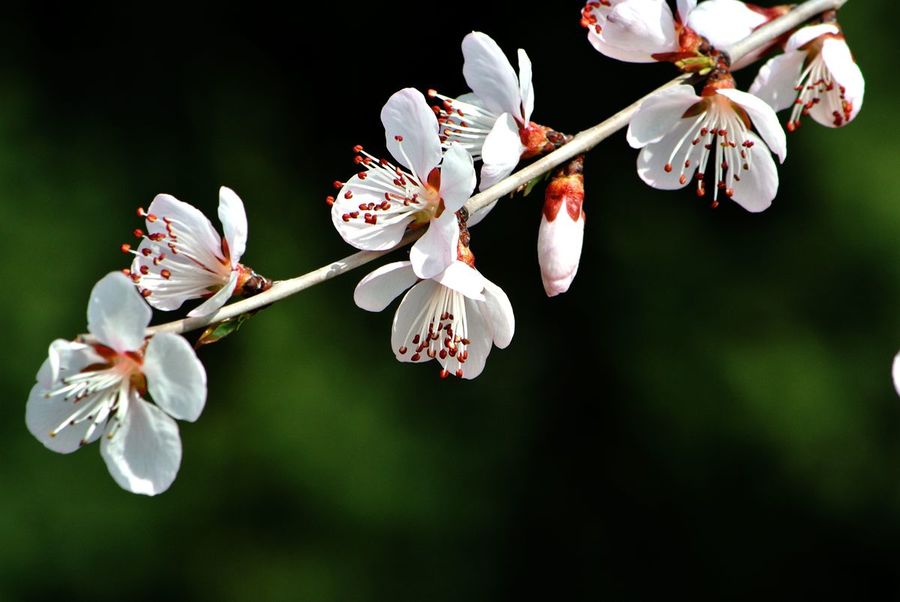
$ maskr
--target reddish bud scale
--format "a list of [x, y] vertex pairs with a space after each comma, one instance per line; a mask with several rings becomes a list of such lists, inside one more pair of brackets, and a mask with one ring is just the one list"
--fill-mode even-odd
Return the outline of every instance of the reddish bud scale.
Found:
[[527, 126], [520, 129], [520, 139], [525, 149], [522, 154], [521, 159], [527, 159], [546, 154], [556, 150], [573, 138], [556, 131], [551, 128], [540, 125], [534, 122], [529, 122]]
[[577, 221], [583, 214], [584, 188], [583, 167], [583, 155], [580, 155], [556, 171], [546, 188], [543, 212], [548, 221], [554, 221], [563, 205], [573, 221]]

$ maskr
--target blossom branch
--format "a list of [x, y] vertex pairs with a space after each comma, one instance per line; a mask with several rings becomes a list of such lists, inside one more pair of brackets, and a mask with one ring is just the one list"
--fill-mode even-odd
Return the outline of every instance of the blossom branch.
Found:
[[[203, 328], [267, 306], [375, 260], [418, 239], [424, 233], [419, 230], [408, 233], [396, 248], [384, 251], [361, 251], [297, 277], [274, 283], [270, 289], [255, 296], [227, 305], [208, 315], [177, 320], [148, 328], [147, 335], [153, 335], [165, 332], [184, 333]], [[644, 100], [665, 89], [688, 82], [692, 76], [684, 73], [631, 104], [606, 120], [578, 134], [568, 143], [471, 198], [465, 206], [470, 214], [487, 207], [506, 195], [514, 193], [532, 180], [545, 174], [589, 150], [627, 125]], [[801, 25], [813, 17], [826, 11], [840, 8], [848, 0], [807, 0], [786, 14], [761, 27], [742, 41], [724, 50], [732, 63]]]

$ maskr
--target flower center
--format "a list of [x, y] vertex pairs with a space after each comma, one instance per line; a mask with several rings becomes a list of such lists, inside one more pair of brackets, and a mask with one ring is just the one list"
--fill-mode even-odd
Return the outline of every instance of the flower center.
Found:
[[[119, 353], [103, 345], [94, 344], [94, 351], [106, 361], [85, 366], [80, 372], [61, 378], [61, 387], [45, 393], [45, 397], [60, 397], [61, 402], [72, 403], [72, 413], [49, 434], [53, 438], [66, 428], [89, 423], [80, 442], [82, 446], [90, 441], [96, 430], [110, 418], [116, 418], [120, 406], [132, 390], [144, 395], [147, 389], [146, 379], [142, 371], [143, 356], [137, 352]], [[110, 438], [114, 433], [115, 429], [109, 431]]]
[[410, 354], [410, 359], [415, 362], [421, 361], [424, 356], [433, 359], [439, 359], [444, 367], [440, 375], [445, 378], [452, 370], [458, 378], [463, 376], [463, 366], [468, 358], [468, 326], [466, 318], [465, 297], [460, 293], [442, 285], [437, 285], [436, 290], [421, 311], [417, 320], [420, 324], [418, 331], [411, 331], [412, 337], [396, 351], [403, 356]]
[[663, 170], [670, 174], [677, 164], [680, 170], [679, 183], [685, 185], [691, 173], [696, 171], [697, 193], [700, 197], [705, 196], [706, 189], [704, 180], [709, 159], [714, 153], [714, 189], [712, 206], [717, 207], [719, 189], [728, 197], [733, 196], [735, 183], [740, 182], [742, 172], [750, 170], [752, 165], [752, 150], [754, 142], [748, 135], [749, 120], [744, 111], [724, 95], [713, 94], [704, 98], [685, 113], [684, 119], [692, 119], [674, 148]]
[[[346, 183], [335, 181], [333, 186], [341, 191], [344, 200], [352, 200], [355, 193], [363, 192], [373, 194], [382, 200], [378, 202], [371, 201], [358, 203], [358, 209], [343, 213], [340, 218], [345, 222], [362, 221], [366, 224], [388, 226], [412, 217], [414, 224], [426, 224], [439, 214], [443, 206], [441, 202], [439, 190], [440, 182], [440, 171], [437, 167], [430, 173], [426, 181], [422, 182], [414, 175], [384, 159], [379, 159], [365, 151], [360, 144], [353, 148], [357, 155], [353, 161], [364, 169], [356, 175], [356, 180]], [[398, 136], [396, 140], [402, 144], [402, 137]]]

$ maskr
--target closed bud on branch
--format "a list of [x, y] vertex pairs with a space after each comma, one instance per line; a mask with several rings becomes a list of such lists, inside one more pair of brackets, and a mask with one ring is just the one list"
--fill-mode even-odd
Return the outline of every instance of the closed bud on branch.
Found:
[[538, 236], [538, 257], [542, 279], [546, 294], [551, 297], [567, 291], [576, 274], [579, 264], [583, 241], [585, 218], [583, 207], [584, 194], [583, 155], [580, 155], [555, 172], [546, 189], [542, 218]]

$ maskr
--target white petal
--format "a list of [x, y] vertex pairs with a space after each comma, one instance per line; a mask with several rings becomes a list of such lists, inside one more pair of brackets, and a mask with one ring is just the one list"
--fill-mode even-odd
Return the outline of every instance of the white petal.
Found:
[[776, 195], [779, 183], [779, 179], [775, 162], [758, 137], [751, 132], [747, 132], [747, 139], [754, 142], [751, 165], [749, 170], [741, 170], [739, 174], [742, 180], [734, 183], [734, 194], [732, 199], [746, 210], [756, 213], [767, 209]]
[[687, 178], [684, 184], [680, 182], [681, 167], [684, 163], [691, 148], [691, 139], [686, 140], [675, 155], [671, 162], [673, 168], [670, 172], [666, 172], [665, 167], [678, 143], [689, 133], [694, 124], [692, 119], [682, 119], [671, 132], [666, 135], [658, 142], [645, 146], [638, 155], [637, 164], [638, 175], [646, 183], [655, 188], [665, 190], [674, 190], [682, 188], [690, 182], [696, 166], [686, 173]]
[[900, 394], [900, 352], [895, 357], [893, 362], [892, 371], [892, 376], [895, 388], [899, 396]]
[[765, 16], [748, 8], [744, 3], [737, 0], [708, 0], [701, 3], [691, 12], [687, 21], [687, 25], [696, 32], [707, 39], [715, 48], [724, 49], [747, 37], [753, 30], [767, 21]]
[[512, 307], [508, 297], [502, 289], [485, 278], [484, 283], [484, 292], [485, 302], [478, 303], [490, 329], [494, 344], [499, 348], [506, 348], [510, 343], [514, 335], [515, 327], [515, 320]]
[[483, 292], [487, 281], [477, 270], [460, 261], [454, 261], [440, 274], [433, 279], [440, 284], [456, 291], [471, 299], [478, 300], [484, 300]]
[[497, 114], [506, 112], [516, 116], [521, 116], [521, 101], [517, 77], [508, 59], [493, 39], [481, 32], [472, 32], [463, 38], [462, 49], [464, 57], [463, 75], [468, 85], [482, 101], [487, 109]]
[[182, 448], [178, 428], [174, 420], [157, 407], [141, 399], [135, 394], [132, 398], [118, 428], [102, 439], [101, 453], [113, 478], [122, 488], [134, 493], [155, 495], [167, 490], [176, 477], [181, 462]]
[[525, 148], [521, 141], [518, 127], [515, 121], [507, 112], [500, 116], [485, 140], [482, 151], [482, 158], [483, 164], [481, 172], [480, 190], [484, 190], [495, 184], [512, 173], [518, 163]]
[[[412, 212], [405, 216], [394, 216], [389, 220], [382, 218], [375, 224], [366, 223], [362, 218], [343, 221], [343, 215], [359, 211], [359, 205], [365, 203], [381, 204], [385, 199], [383, 195], [366, 189], [367, 184], [355, 174], [339, 192], [331, 209], [332, 222], [337, 231], [347, 243], [359, 249], [378, 251], [391, 249], [397, 246], [404, 237], [408, 224], [414, 220]], [[349, 190], [350, 198], [346, 196]]]
[[622, 52], [621, 57], [612, 57], [628, 61], [634, 60], [626, 57], [633, 55], [644, 57], [639, 62], [653, 62], [652, 55], [658, 53], [673, 52], [678, 49], [673, 15], [667, 4], [659, 0], [627, 0], [614, 6], [607, 16], [605, 25], [600, 36], [607, 46]]
[[430, 319], [430, 315], [423, 315], [426, 306], [437, 292], [438, 283], [433, 280], [423, 280], [411, 288], [406, 294], [398, 307], [394, 317], [392, 328], [391, 345], [397, 359], [402, 362], [422, 362], [431, 360], [426, 354], [421, 352], [419, 359], [413, 360], [414, 352], [410, 350], [403, 354], [398, 351], [403, 347], [409, 347], [414, 336], [418, 334], [423, 325], [423, 320]]
[[628, 143], [634, 148], [639, 148], [658, 141], [676, 126], [688, 109], [701, 100], [692, 87], [687, 85], [679, 85], [667, 89], [648, 98], [642, 103], [630, 121], [626, 136]]
[[392, 301], [404, 291], [414, 285], [418, 279], [413, 270], [409, 261], [401, 261], [385, 265], [370, 273], [360, 281], [354, 291], [354, 301], [358, 307], [371, 312], [379, 312], [386, 308]]
[[143, 372], [147, 379], [148, 390], [157, 406], [176, 419], [194, 421], [198, 418], [204, 408], [207, 392], [207, 378], [205, 369], [191, 346], [182, 336], [170, 333], [161, 333], [151, 338], [145, 353]]
[[[394, 93], [384, 106], [381, 113], [381, 119], [385, 130], [386, 144], [393, 157], [400, 163], [409, 169], [424, 183], [433, 169], [438, 165], [441, 159], [441, 148], [437, 118], [422, 93], [413, 88], [407, 88]], [[397, 136], [402, 137], [402, 142], [396, 140]]]
[[534, 90], [532, 80], [532, 64], [524, 49], [518, 49], [519, 76], [519, 90], [522, 106], [522, 114], [523, 126], [529, 123], [534, 107]]
[[414, 272], [419, 278], [428, 279], [436, 276], [446, 269], [457, 257], [458, 251], [457, 247], [460, 233], [457, 217], [452, 213], [445, 211], [440, 218], [432, 221], [424, 235], [417, 240], [410, 251], [410, 261]]
[[792, 107], [798, 94], [795, 88], [807, 54], [801, 51], [790, 51], [771, 59], [763, 65], [749, 90], [750, 94], [757, 96], [773, 108], [776, 112]]
[[568, 290], [577, 272], [582, 250], [585, 220], [582, 211], [574, 220], [566, 207], [561, 206], [555, 218], [551, 221], [543, 213], [538, 238], [538, 257], [543, 285], [548, 297], [555, 296]]
[[112, 272], [100, 280], [92, 289], [88, 309], [88, 331], [105, 345], [119, 352], [139, 350], [144, 340], [144, 332], [151, 319], [152, 312], [139, 293], [130, 279], [120, 272]]
[[[79, 449], [89, 426], [92, 421], [86, 420], [78, 424], [66, 426], [53, 437], [50, 433], [67, 422], [80, 407], [65, 399], [61, 396], [45, 397], [46, 389], [38, 382], [31, 389], [26, 405], [26, 425], [30, 433], [46, 447], [52, 451], [65, 454], [71, 453]], [[95, 440], [102, 432], [102, 428], [97, 428], [90, 440]]]
[[236, 267], [245, 251], [248, 234], [248, 225], [244, 206], [241, 200], [232, 189], [222, 186], [220, 190], [219, 199], [218, 216], [222, 224], [225, 238], [229, 250], [232, 268]]
[[760, 135], [772, 152], [776, 154], [783, 164], [787, 154], [786, 135], [772, 107], [761, 99], [751, 94], [733, 89], [718, 90], [718, 93], [726, 96], [746, 111], [752, 121], [754, 128]]
[[852, 104], [852, 111], [847, 122], [852, 121], [858, 113], [862, 106], [864, 97], [865, 83], [863, 75], [859, 67], [854, 60], [845, 40], [830, 38], [824, 41], [822, 51], [822, 57], [834, 79], [839, 85], [844, 87], [845, 100]]
[[237, 271], [233, 271], [230, 275], [227, 281], [219, 290], [200, 305], [189, 312], [187, 317], [199, 317], [215, 313], [217, 311], [227, 303], [234, 293], [239, 275]]
[[191, 231], [191, 238], [196, 240], [196, 244], [191, 246], [191, 250], [197, 260], [208, 267], [214, 267], [221, 264], [224, 259], [222, 249], [221, 238], [205, 215], [190, 204], [181, 201], [167, 194], [159, 194], [154, 199], [147, 211], [159, 218], [152, 222], [148, 220], [146, 226], [149, 233], [160, 233], [167, 234], [167, 225], [163, 218], [170, 220], [176, 233], [186, 231]]
[[93, 348], [85, 344], [56, 338], [49, 346], [48, 357], [40, 368], [36, 378], [37, 382], [48, 389], [52, 387], [63, 377], [78, 372], [87, 365], [103, 361]]
[[444, 154], [441, 169], [440, 195], [444, 202], [445, 210], [454, 213], [460, 209], [471, 196], [476, 184], [476, 175], [472, 158], [461, 144], [454, 142], [449, 147]]
[[677, 0], [677, 5], [678, 15], [679, 19], [682, 24], [686, 23], [691, 13], [697, 5], [697, 0]]
[[840, 30], [835, 25], [823, 23], [815, 25], [803, 27], [799, 29], [793, 34], [790, 37], [785, 45], [785, 51], [797, 50], [811, 41], [823, 35], [832, 34], [838, 34]]

